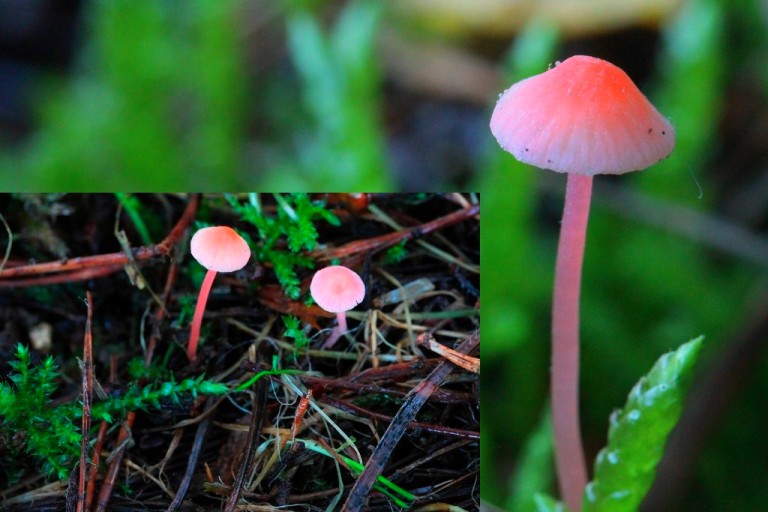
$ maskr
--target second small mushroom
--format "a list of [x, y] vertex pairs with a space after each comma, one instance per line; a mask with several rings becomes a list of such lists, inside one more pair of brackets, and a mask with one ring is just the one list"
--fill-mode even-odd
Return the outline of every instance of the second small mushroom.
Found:
[[357, 273], [344, 266], [330, 266], [316, 272], [310, 284], [310, 292], [316, 303], [323, 309], [337, 315], [337, 325], [321, 348], [331, 348], [347, 330], [346, 313], [362, 301], [365, 295], [365, 285]]

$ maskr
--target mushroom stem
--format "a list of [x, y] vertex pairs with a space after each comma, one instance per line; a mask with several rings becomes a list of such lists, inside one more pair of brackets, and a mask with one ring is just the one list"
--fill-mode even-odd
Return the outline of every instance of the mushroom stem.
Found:
[[345, 311], [336, 313], [337, 319], [337, 325], [332, 331], [329, 337], [321, 347], [323, 349], [327, 349], [333, 347], [340, 337], [347, 331], [347, 327]]
[[339, 312], [336, 314], [337, 318], [337, 328], [336, 328], [340, 334], [340, 335], [344, 333], [348, 330], [347, 327], [346, 316], [345, 312]]
[[569, 173], [567, 180], [566, 194], [556, 262], [552, 323], [552, 354], [551, 377], [552, 412], [555, 446], [556, 466], [561, 496], [571, 512], [581, 511], [582, 496], [587, 482], [586, 464], [582, 445], [579, 418], [579, 307], [582, 266], [592, 187], [592, 176]]
[[197, 348], [200, 335], [201, 325], [207, 300], [217, 271], [213, 270], [208, 270], [201, 286], [192, 322], [190, 336], [187, 351], [187, 355], [190, 362], [194, 361], [196, 357]]

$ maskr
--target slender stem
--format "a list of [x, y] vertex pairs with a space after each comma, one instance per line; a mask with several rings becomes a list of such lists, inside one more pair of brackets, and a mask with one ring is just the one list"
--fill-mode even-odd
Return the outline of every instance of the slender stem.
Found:
[[187, 355], [190, 361], [194, 361], [196, 357], [197, 348], [200, 335], [201, 325], [207, 300], [217, 271], [209, 269], [201, 286], [191, 326], [190, 338], [188, 344]]
[[346, 332], [348, 329], [347, 330], [346, 313], [344, 312], [339, 312], [336, 314], [337, 318], [337, 327], [338, 331], [342, 334]]
[[337, 325], [332, 331], [329, 337], [321, 347], [323, 349], [327, 349], [333, 347], [340, 337], [347, 331], [346, 315], [345, 311], [336, 313], [337, 317]]
[[568, 174], [565, 203], [561, 227], [556, 264], [552, 322], [552, 356], [551, 377], [552, 413], [555, 442], [556, 466], [561, 496], [571, 512], [580, 512], [582, 495], [587, 482], [587, 473], [579, 422], [579, 306], [582, 266], [592, 186], [592, 176]]

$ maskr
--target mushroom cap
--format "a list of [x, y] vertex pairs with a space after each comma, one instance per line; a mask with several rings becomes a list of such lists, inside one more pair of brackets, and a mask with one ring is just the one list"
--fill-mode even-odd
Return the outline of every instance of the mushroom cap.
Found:
[[502, 148], [522, 162], [558, 172], [576, 173], [585, 175], [606, 174], [620, 174], [645, 168], [667, 157], [675, 146], [675, 132], [668, 120], [661, 115], [639, 90], [625, 72], [609, 62], [589, 56], [573, 56], [545, 72], [523, 80], [513, 85], [502, 94], [492, 114], [490, 128]]
[[365, 295], [365, 285], [357, 273], [344, 266], [329, 266], [316, 272], [311, 281], [310, 290], [312, 297], [321, 308], [329, 312], [336, 313], [345, 312], [353, 308], [362, 301]]
[[226, 226], [205, 227], [197, 231], [193, 236], [190, 243], [191, 254], [199, 263], [208, 269], [220, 272], [233, 272], [241, 269], [249, 262], [251, 251], [246, 241], [231, 228]]

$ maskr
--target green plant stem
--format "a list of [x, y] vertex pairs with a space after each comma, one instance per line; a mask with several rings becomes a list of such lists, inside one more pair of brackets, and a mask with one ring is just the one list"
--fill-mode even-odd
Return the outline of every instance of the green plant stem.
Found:
[[565, 203], [559, 240], [556, 264], [552, 322], [552, 355], [551, 378], [552, 410], [557, 474], [561, 496], [571, 512], [580, 512], [582, 495], [587, 482], [587, 473], [579, 422], [579, 307], [582, 267], [593, 177], [568, 173]]
[[247, 389], [254, 384], [261, 378], [265, 376], [283, 375], [304, 374], [307, 372], [301, 370], [281, 369], [283, 370], [277, 369], [279, 370], [268, 370], [262, 371], [256, 374], [246, 381], [235, 388], [234, 391], [243, 391]]
[[[377, 490], [385, 494], [396, 502], [399, 507], [409, 507], [417, 497], [379, 474], [376, 479], [374, 486]], [[316, 442], [309, 440], [288, 441], [288, 443], [301, 442], [307, 449], [334, 459], [334, 455], [330, 453]], [[352, 459], [341, 454], [336, 454], [336, 456], [341, 458], [355, 476], [360, 474], [364, 469], [364, 465]]]

